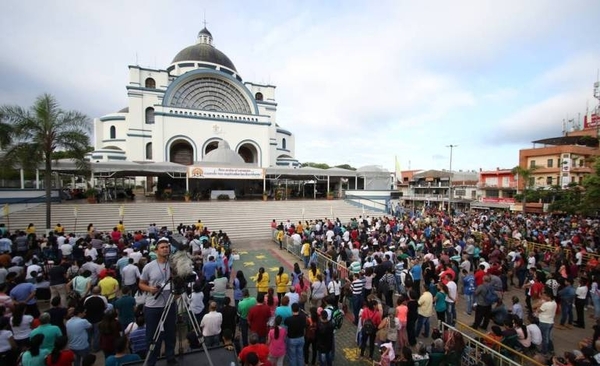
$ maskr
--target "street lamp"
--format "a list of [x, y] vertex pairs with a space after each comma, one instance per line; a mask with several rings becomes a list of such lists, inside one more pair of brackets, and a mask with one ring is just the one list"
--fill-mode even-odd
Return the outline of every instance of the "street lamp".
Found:
[[450, 144], [452, 145], [447, 145], [446, 147], [450, 148], [449, 170], [449, 179], [448, 200], [448, 204], [447, 211], [449, 215], [451, 212], [452, 189], [452, 166], [453, 148], [458, 147], [458, 145], [454, 145]]

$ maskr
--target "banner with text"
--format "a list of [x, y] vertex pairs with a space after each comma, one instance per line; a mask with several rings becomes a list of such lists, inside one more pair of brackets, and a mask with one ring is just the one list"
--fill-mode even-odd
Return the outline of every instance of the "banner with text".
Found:
[[264, 169], [256, 168], [238, 168], [216, 167], [188, 167], [188, 178], [205, 179], [264, 179]]

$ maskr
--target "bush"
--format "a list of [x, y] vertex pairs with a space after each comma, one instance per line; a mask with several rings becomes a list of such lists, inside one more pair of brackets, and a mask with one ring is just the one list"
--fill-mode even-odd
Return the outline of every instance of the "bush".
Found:
[[217, 200], [221, 200], [226, 201], [230, 200], [230, 196], [226, 194], [222, 194], [218, 196], [217, 195]]

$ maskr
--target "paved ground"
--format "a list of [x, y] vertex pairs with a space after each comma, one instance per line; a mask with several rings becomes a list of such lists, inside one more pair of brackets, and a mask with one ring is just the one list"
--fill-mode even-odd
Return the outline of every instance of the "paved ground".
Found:
[[[292, 270], [294, 262], [301, 262], [298, 258], [284, 250], [280, 251], [277, 245], [269, 240], [255, 240], [246, 242], [236, 242], [235, 246], [240, 254], [240, 261], [234, 265], [235, 269], [242, 269], [246, 275], [256, 275], [260, 266], [264, 267], [271, 275], [271, 282], [274, 286], [273, 276], [282, 264], [287, 270]], [[586, 321], [586, 329], [575, 328], [569, 329], [554, 329], [554, 341], [556, 353], [561, 355], [566, 351], [576, 349], [579, 341], [592, 336], [593, 332], [592, 328], [594, 320], [589, 317], [594, 312], [591, 307], [585, 311]], [[359, 351], [355, 342], [356, 327], [347, 318], [342, 328], [336, 335], [336, 359], [343, 358], [348, 365], [371, 364], [368, 362], [359, 360]], [[464, 301], [459, 301], [457, 308], [457, 316], [459, 322], [470, 325], [473, 321], [473, 316], [467, 315]], [[526, 304], [524, 290], [512, 288], [503, 296], [510, 306], [510, 299], [515, 295], [519, 297], [522, 304]], [[418, 338], [426, 345], [432, 343], [430, 339]], [[560, 313], [556, 318], [556, 325], [560, 319]], [[435, 316], [431, 319], [434, 324]]]

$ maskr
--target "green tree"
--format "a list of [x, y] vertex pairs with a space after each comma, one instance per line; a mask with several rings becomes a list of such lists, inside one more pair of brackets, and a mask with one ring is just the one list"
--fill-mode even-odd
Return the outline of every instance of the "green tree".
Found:
[[526, 206], [528, 194], [528, 191], [533, 188], [532, 175], [536, 168], [532, 167], [528, 169], [520, 166], [515, 166], [511, 171], [513, 175], [518, 176], [519, 183], [523, 182], [523, 190], [520, 196], [522, 199], [522, 205], [523, 213], [527, 212], [526, 211]]
[[311, 167], [323, 169], [329, 169], [330, 167], [328, 164], [324, 163], [317, 163], [311, 162], [301, 163], [302, 168], [303, 167]]
[[10, 123], [6, 122], [6, 119], [4, 115], [0, 109], [0, 149], [4, 149], [9, 146], [12, 140], [12, 126]]
[[593, 173], [586, 177], [584, 179], [582, 183], [584, 190], [582, 197], [582, 202], [581, 206], [584, 213], [589, 214], [596, 214], [600, 209], [600, 157], [596, 157], [593, 167]]
[[62, 110], [54, 97], [48, 94], [44, 94], [37, 98], [33, 105], [27, 109], [19, 106], [7, 105], [0, 107], [0, 113], [11, 126], [12, 132], [12, 142], [6, 150], [6, 161], [13, 161], [23, 154], [27, 154], [29, 164], [36, 166], [44, 163], [44, 178], [46, 201], [46, 228], [51, 228], [51, 192], [52, 156], [55, 151], [62, 150], [71, 151], [78, 161], [82, 162], [89, 145], [89, 134], [91, 130], [91, 123], [87, 116], [79, 112]]

